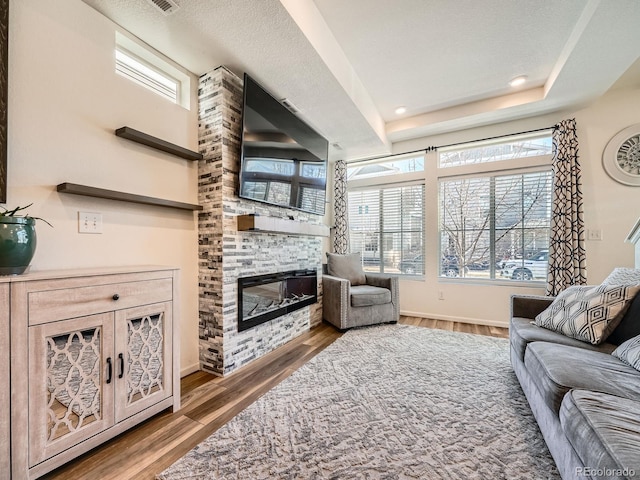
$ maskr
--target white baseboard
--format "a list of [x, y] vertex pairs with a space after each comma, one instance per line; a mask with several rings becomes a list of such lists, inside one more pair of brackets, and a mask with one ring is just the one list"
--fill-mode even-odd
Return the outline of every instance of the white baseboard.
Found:
[[490, 320], [462, 317], [446, 316], [448, 315], [431, 314], [419, 312], [401, 311], [401, 315], [440, 320], [480, 325], [492, 326], [505, 328], [509, 328], [509, 321]]
[[199, 362], [194, 364], [190, 365], [181, 369], [180, 376], [182, 378], [190, 374], [200, 370], [200, 366]]

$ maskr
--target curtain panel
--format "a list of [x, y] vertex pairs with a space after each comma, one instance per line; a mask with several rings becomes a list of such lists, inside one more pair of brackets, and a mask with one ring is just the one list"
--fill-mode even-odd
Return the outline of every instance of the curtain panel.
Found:
[[333, 232], [333, 253], [344, 254], [349, 253], [349, 232], [348, 209], [347, 186], [347, 166], [345, 160], [338, 160], [335, 164], [334, 191], [334, 216], [335, 226]]
[[586, 284], [585, 247], [584, 249], [585, 236], [581, 174], [578, 158], [578, 143], [575, 118], [562, 121], [555, 126], [552, 137], [553, 143], [553, 154], [552, 167], [554, 182], [549, 249], [549, 261], [546, 294], [553, 297], [569, 286]]

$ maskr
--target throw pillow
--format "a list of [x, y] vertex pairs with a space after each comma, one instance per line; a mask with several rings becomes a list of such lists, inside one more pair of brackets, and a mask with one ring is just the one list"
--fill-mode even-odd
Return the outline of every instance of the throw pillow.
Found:
[[595, 344], [602, 343], [620, 322], [631, 300], [640, 289], [640, 285], [631, 286], [627, 285], [608, 285], [604, 284], [597, 286], [571, 286], [560, 293], [549, 307], [535, 318], [536, 325], [561, 333], [569, 337]]
[[[607, 341], [616, 345], [620, 345], [627, 340], [640, 334], [640, 293], [634, 299], [624, 315], [620, 323], [610, 335]], [[640, 284], [640, 269], [620, 267], [614, 269], [603, 282], [603, 284], [614, 285], [629, 285]]]
[[614, 285], [629, 285], [640, 284], [640, 269], [638, 269], [619, 267], [621, 268], [615, 268], [603, 282], [603, 284]]
[[329, 275], [335, 276], [349, 280], [352, 286], [354, 286], [366, 284], [366, 278], [362, 266], [360, 253], [348, 254], [339, 254], [327, 253], [327, 271]]
[[636, 336], [640, 335], [640, 293], [638, 293], [632, 301], [624, 314], [620, 323], [610, 335], [607, 340], [610, 343], [617, 345], [624, 343], [627, 340]]
[[640, 335], [626, 341], [614, 350], [611, 355], [613, 355], [625, 363], [640, 371]]

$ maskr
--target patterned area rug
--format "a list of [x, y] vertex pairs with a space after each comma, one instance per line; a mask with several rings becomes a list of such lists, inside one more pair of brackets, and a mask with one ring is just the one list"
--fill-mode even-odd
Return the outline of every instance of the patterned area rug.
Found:
[[208, 479], [560, 479], [559, 475], [509, 363], [507, 340], [403, 325], [385, 325], [351, 330], [266, 394], [157, 477], [163, 480]]

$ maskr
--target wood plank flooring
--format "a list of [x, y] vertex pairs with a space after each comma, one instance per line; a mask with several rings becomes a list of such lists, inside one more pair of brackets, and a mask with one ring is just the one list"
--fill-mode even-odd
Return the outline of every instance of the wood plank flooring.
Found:
[[[174, 414], [167, 410], [97, 448], [43, 477], [50, 480], [96, 479], [105, 480], [150, 480], [181, 457], [266, 392], [275, 386], [342, 335], [333, 327], [323, 323], [283, 346], [234, 373], [223, 378], [202, 372], [197, 372], [182, 379], [182, 409]], [[416, 326], [507, 338], [509, 329], [504, 328], [402, 316], [399, 323]]]

